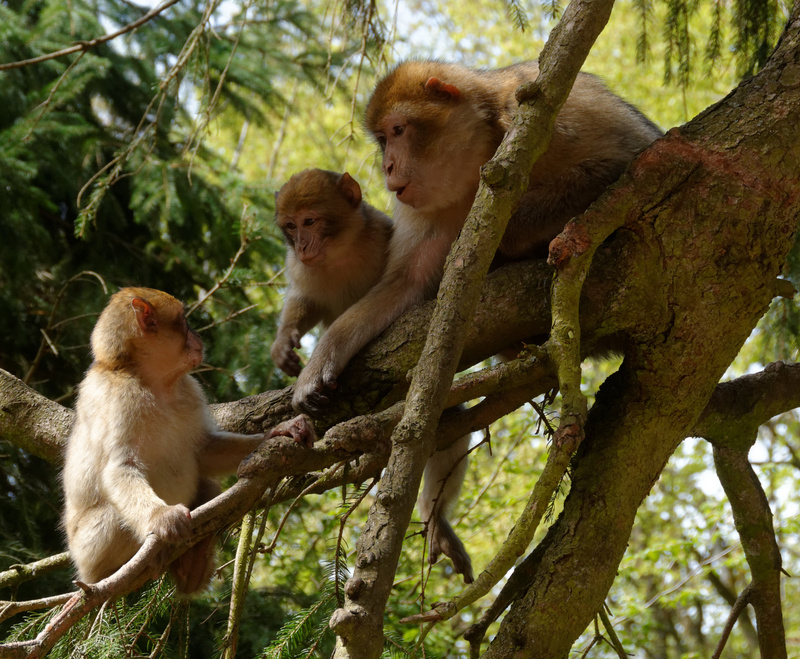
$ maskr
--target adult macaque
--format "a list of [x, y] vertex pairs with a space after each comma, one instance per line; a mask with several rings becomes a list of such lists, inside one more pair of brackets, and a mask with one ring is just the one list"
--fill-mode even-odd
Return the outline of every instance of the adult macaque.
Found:
[[[200, 384], [188, 374], [203, 361], [203, 343], [187, 323], [181, 302], [166, 293], [148, 288], [125, 288], [113, 295], [90, 335], [94, 362], [79, 387], [75, 422], [67, 445], [63, 481], [65, 496], [64, 520], [70, 551], [81, 581], [91, 584], [112, 574], [134, 555], [150, 532], [171, 543], [188, 538], [191, 532], [191, 509], [214, 497], [220, 489], [212, 477], [235, 471], [240, 461], [260, 444], [265, 435], [242, 435], [218, 431], [211, 419]], [[169, 566], [179, 591], [186, 594], [205, 589], [214, 569], [214, 537], [208, 537], [189, 549]]]
[[[315, 169], [307, 169], [291, 177], [276, 194], [276, 220], [287, 241], [286, 266], [289, 284], [276, 338], [271, 350], [274, 363], [289, 375], [301, 374], [300, 359], [293, 350], [300, 347], [301, 337], [319, 322], [326, 327], [367, 293], [383, 275], [392, 231], [392, 222], [387, 216], [363, 201], [360, 186], [350, 175]], [[466, 470], [469, 438], [468, 434], [446, 450], [435, 453], [426, 464], [424, 488], [418, 503], [422, 519], [426, 524], [430, 561], [435, 562], [442, 553], [451, 558], [455, 571], [462, 574], [467, 584], [473, 580], [470, 557], [445, 516], [457, 499]]]
[[[395, 226], [385, 273], [369, 293], [337, 319], [322, 338], [296, 384], [293, 400], [294, 407], [314, 414], [326, 402], [325, 389], [335, 387], [337, 377], [354, 354], [408, 308], [436, 293], [450, 246], [462, 228], [478, 188], [481, 166], [494, 155], [516, 111], [515, 89], [538, 76], [538, 63], [528, 62], [497, 70], [476, 71], [456, 64], [412, 60], [399, 65], [378, 83], [366, 108], [365, 124], [382, 150], [382, 165], [388, 189], [396, 193]], [[510, 221], [498, 252], [501, 258], [524, 258], [546, 253], [547, 246], [569, 219], [581, 213], [620, 175], [634, 156], [662, 134], [658, 128], [636, 109], [609, 91], [596, 77], [581, 73], [557, 119], [549, 148], [532, 168], [528, 190]]]
[[347, 173], [342, 174], [316, 169], [307, 169], [292, 176], [276, 194], [276, 220], [287, 242], [286, 268], [289, 284], [276, 337], [271, 349], [272, 361], [288, 375], [297, 376], [301, 371], [300, 360], [294, 349], [299, 348], [301, 337], [320, 322], [325, 328], [366, 293], [383, 274], [393, 222], [387, 216], [363, 201], [360, 185]]

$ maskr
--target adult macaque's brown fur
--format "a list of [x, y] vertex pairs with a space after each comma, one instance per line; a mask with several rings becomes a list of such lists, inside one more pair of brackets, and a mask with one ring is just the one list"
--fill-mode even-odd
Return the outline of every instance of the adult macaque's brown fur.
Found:
[[[326, 327], [366, 294], [384, 273], [393, 223], [388, 217], [363, 201], [360, 186], [350, 175], [309, 168], [292, 176], [276, 194], [276, 220], [286, 239], [287, 249], [286, 265], [289, 283], [276, 338], [271, 350], [274, 363], [289, 375], [301, 374], [300, 360], [294, 350], [300, 347], [301, 336], [318, 323]], [[447, 512], [457, 500], [466, 471], [470, 436], [466, 435], [446, 450], [435, 453], [426, 464], [425, 484], [418, 503], [422, 518], [426, 525], [432, 563], [443, 553], [451, 558], [455, 571], [462, 574], [467, 584], [473, 580], [469, 555], [447, 519]]]
[[[91, 339], [94, 362], [79, 387], [75, 422], [68, 441], [63, 478], [65, 497], [64, 524], [71, 554], [81, 581], [92, 584], [114, 573], [135, 554], [150, 532], [171, 543], [188, 538], [191, 532], [191, 509], [214, 497], [220, 490], [213, 477], [235, 471], [240, 461], [260, 444], [265, 435], [242, 435], [218, 431], [211, 419], [200, 384], [188, 374], [202, 362], [203, 343], [187, 323], [181, 302], [164, 292], [147, 288], [124, 288], [112, 297], [95, 326]], [[169, 565], [179, 591], [189, 594], [205, 588], [214, 569], [214, 537], [205, 538]]]
[[[411, 61], [400, 64], [378, 83], [366, 108], [365, 124], [381, 148], [387, 188], [396, 193], [395, 227], [385, 271], [379, 282], [330, 326], [297, 381], [293, 399], [295, 407], [314, 414], [325, 402], [325, 388], [330, 388], [353, 355], [407, 309], [436, 292], [449, 248], [461, 229], [477, 192], [481, 167], [494, 155], [516, 111], [515, 89], [538, 76], [538, 63], [526, 62], [496, 70], [477, 71], [457, 64], [429, 61]], [[499, 249], [499, 258], [524, 258], [543, 253], [568, 220], [584, 211], [612, 181], [616, 180], [634, 156], [662, 134], [658, 128], [636, 109], [609, 91], [596, 77], [581, 73], [557, 119], [551, 145], [531, 170], [529, 189], [510, 221]]]

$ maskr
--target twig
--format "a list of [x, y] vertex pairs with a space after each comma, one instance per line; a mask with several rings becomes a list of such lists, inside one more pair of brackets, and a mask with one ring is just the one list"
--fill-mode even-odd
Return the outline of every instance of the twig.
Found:
[[[86, 270], [79, 273], [70, 278], [62, 287], [59, 291], [54, 302], [46, 327], [42, 331], [43, 337], [36, 355], [28, 371], [22, 380], [27, 385], [33, 376], [46, 352], [48, 347], [56, 354], [58, 354], [47, 333], [57, 325], [54, 322], [55, 315], [58, 309], [64, 295], [71, 284], [85, 276], [90, 275], [98, 279], [106, 295], [108, 291], [105, 281], [102, 276], [95, 272]], [[61, 320], [58, 325], [62, 325], [65, 321]]]
[[[214, 285], [211, 289], [196, 302], [190, 306], [186, 312], [187, 317], [191, 315], [197, 308], [201, 306], [220, 289], [223, 285], [231, 276], [238, 261], [246, 250], [249, 244], [249, 238], [246, 231], [243, 228], [240, 238], [240, 245], [231, 261], [230, 265], [222, 277]], [[247, 211], [247, 204], [242, 209], [243, 223], [245, 226], [244, 217]]]
[[0, 623], [19, 613], [53, 607], [66, 602], [72, 597], [73, 593], [64, 594], [26, 601], [0, 601]]
[[752, 593], [753, 587], [751, 582], [740, 594], [730, 611], [729, 615], [712, 658], [713, 659], [719, 659], [736, 622], [748, 604]]
[[72, 62], [68, 66], [61, 75], [56, 83], [51, 89], [46, 100], [39, 105], [40, 111], [33, 121], [26, 135], [23, 139], [23, 142], [27, 142], [30, 138], [45, 112], [50, 105], [55, 94], [63, 82], [68, 77], [70, 73], [81, 60], [85, 52], [81, 52], [81, 54]]
[[80, 51], [84, 52], [98, 45], [105, 43], [134, 30], [138, 27], [149, 21], [179, 1], [180, 0], [168, 0], [167, 2], [151, 10], [141, 18], [110, 34], [87, 41], [82, 41], [73, 46], [44, 55], [29, 59], [4, 64], [0, 64], [0, 71], [8, 70], [22, 67], [54, 59]]
[[[505, 576], [529, 545], [555, 491], [568, 467], [572, 455], [580, 442], [576, 436], [565, 435], [560, 438], [555, 438], [545, 466], [522, 512], [504, 543], [484, 571], [462, 593], [452, 600], [435, 604], [431, 611], [414, 618], [408, 622], [428, 621], [433, 622], [449, 619], [462, 609], [486, 594]], [[503, 611], [509, 600], [502, 609], [498, 607], [497, 616]], [[495, 603], [505, 599], [498, 597]]]
[[625, 650], [614, 629], [605, 609], [605, 603], [604, 603], [598, 614], [603, 625], [608, 635], [610, 640], [606, 639], [607, 641], [617, 653], [617, 654], [620, 659], [627, 659], [628, 654]]
[[70, 561], [70, 557], [68, 552], [64, 552], [27, 564], [11, 565], [8, 570], [0, 572], [0, 589], [16, 586], [24, 582], [55, 570], [61, 569], [68, 566]]

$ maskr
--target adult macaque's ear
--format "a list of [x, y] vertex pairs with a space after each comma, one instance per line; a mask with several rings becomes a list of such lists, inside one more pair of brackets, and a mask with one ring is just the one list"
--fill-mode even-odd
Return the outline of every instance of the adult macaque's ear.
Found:
[[435, 77], [430, 77], [425, 84], [425, 89], [433, 92], [437, 94], [446, 96], [454, 101], [458, 101], [461, 97], [461, 93], [458, 87], [452, 84], [446, 83]]
[[342, 174], [337, 182], [337, 187], [343, 195], [354, 208], [358, 206], [362, 200], [362, 192], [360, 186], [352, 177], [349, 173], [346, 172]]
[[136, 297], [131, 300], [131, 306], [134, 310], [137, 322], [141, 330], [145, 332], [152, 333], [157, 332], [157, 320], [153, 306], [145, 299]]

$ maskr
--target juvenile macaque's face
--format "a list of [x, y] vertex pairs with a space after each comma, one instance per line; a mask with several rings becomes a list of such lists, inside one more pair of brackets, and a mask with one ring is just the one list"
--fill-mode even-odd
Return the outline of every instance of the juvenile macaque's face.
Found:
[[296, 256], [304, 265], [313, 266], [323, 261], [326, 256], [329, 239], [335, 235], [335, 230], [331, 222], [318, 211], [310, 209], [301, 209], [289, 214], [279, 214], [278, 223], [287, 241], [288, 245], [292, 247]]
[[151, 294], [148, 299], [135, 298], [131, 303], [140, 332], [137, 341], [140, 365], [153, 375], [161, 374], [165, 377], [188, 373], [199, 365], [203, 358], [203, 344], [198, 334], [190, 328], [181, 303], [175, 299], [167, 296], [161, 297]]
[[203, 342], [198, 334], [189, 326], [184, 314], [182, 311], [176, 319], [174, 326], [174, 330], [178, 340], [182, 342], [181, 352], [185, 357], [187, 364], [191, 370], [197, 367], [202, 363], [204, 350]]

